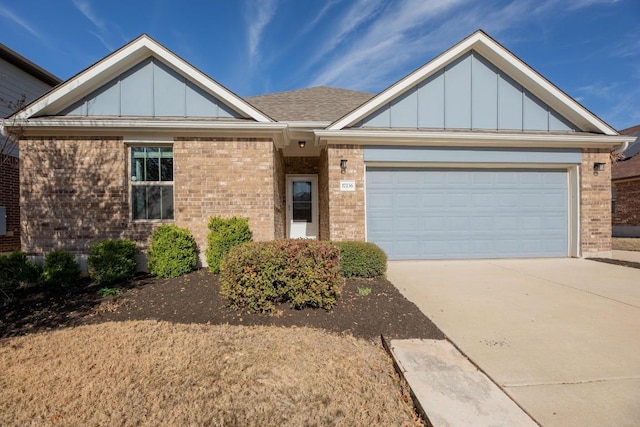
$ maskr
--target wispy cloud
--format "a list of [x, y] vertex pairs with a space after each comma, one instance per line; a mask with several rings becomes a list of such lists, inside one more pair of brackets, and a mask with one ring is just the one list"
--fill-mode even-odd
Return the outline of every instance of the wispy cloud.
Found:
[[248, 23], [248, 53], [250, 64], [254, 65], [258, 63], [261, 55], [259, 54], [258, 49], [262, 40], [262, 36], [265, 29], [272, 19], [277, 8], [277, 0], [263, 0], [257, 3], [249, 3], [247, 9], [249, 13], [247, 17]]
[[100, 30], [105, 31], [106, 27], [105, 21], [98, 16], [94, 11], [89, 1], [85, 0], [72, 0], [73, 5], [90, 21]]
[[21, 27], [35, 37], [42, 40], [43, 36], [36, 30], [25, 20], [20, 17], [4, 6], [0, 5], [0, 16], [3, 16], [11, 21]]
[[116, 25], [110, 25], [109, 22], [99, 15], [94, 9], [90, 1], [88, 0], [72, 0], [74, 7], [88, 20], [92, 23], [96, 30], [89, 30], [89, 33], [93, 36], [109, 51], [115, 50], [114, 44], [109, 41], [110, 36], [112, 37], [115, 33], [119, 34], [123, 41], [127, 41], [125, 37], [122, 34], [122, 30]]

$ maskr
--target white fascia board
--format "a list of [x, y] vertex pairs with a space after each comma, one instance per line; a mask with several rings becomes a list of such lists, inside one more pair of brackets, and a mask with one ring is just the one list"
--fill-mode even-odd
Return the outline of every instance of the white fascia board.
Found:
[[37, 115], [51, 115], [61, 108], [72, 104], [114, 78], [122, 72], [149, 56], [156, 56], [176, 71], [189, 77], [204, 90], [217, 96], [230, 106], [259, 122], [273, 122], [273, 120], [263, 114], [234, 94], [147, 36], [143, 35], [136, 40], [125, 46], [64, 83], [39, 99], [17, 114], [15, 118], [24, 120]]
[[502, 70], [528, 90], [555, 110], [585, 131], [600, 132], [606, 135], [618, 135], [617, 131], [608, 125], [534, 70], [492, 39], [480, 33], [481, 37], [475, 40], [472, 48]]
[[314, 132], [316, 137], [316, 144], [333, 143], [343, 143], [361, 145], [397, 145], [420, 146], [474, 146], [549, 147], [586, 148], [613, 148], [624, 144], [629, 141], [629, 137], [617, 135], [585, 135], [572, 133], [564, 135], [552, 134], [493, 133], [471, 132], [434, 132], [412, 131], [360, 130], [318, 130]]
[[606, 135], [619, 135], [616, 131], [544, 78], [506, 49], [480, 30], [473, 34], [393, 85], [358, 108], [326, 128], [330, 130], [339, 130], [353, 125], [386, 104], [391, 101], [469, 51], [475, 50], [508, 74], [508, 75], [564, 116], [586, 131], [601, 132]]
[[431, 75], [432, 74], [460, 56], [469, 49], [478, 34], [474, 35], [464, 40], [428, 63], [394, 84], [358, 108], [327, 127], [328, 130], [339, 130], [353, 125], [386, 104]]
[[262, 137], [273, 138], [278, 147], [283, 147], [287, 138], [287, 128], [285, 124], [271, 122], [267, 123], [250, 122], [238, 123], [228, 122], [169, 120], [156, 121], [150, 120], [133, 120], [121, 119], [109, 120], [39, 119], [26, 120], [21, 127], [24, 136], [94, 135], [107, 136], [113, 135], [117, 136], [130, 135], [134, 136], [155, 135], [187, 136]]

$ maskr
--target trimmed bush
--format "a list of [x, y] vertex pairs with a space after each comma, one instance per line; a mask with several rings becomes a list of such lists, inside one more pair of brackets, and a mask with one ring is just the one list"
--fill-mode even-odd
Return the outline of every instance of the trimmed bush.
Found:
[[251, 241], [251, 233], [247, 218], [232, 217], [226, 219], [218, 216], [211, 218], [208, 224], [209, 231], [208, 238], [208, 246], [206, 252], [206, 258], [209, 270], [214, 273], [218, 273], [224, 256], [230, 251], [232, 247]]
[[56, 250], [47, 254], [45, 258], [43, 277], [45, 282], [51, 284], [66, 284], [74, 282], [78, 280], [80, 275], [80, 269], [78, 263], [73, 255], [63, 250]]
[[171, 278], [180, 276], [196, 269], [198, 257], [195, 240], [188, 229], [179, 227], [174, 225], [162, 225], [153, 233], [150, 246], [148, 252], [148, 265], [149, 273], [162, 278]]
[[11, 290], [17, 288], [22, 283], [30, 283], [28, 284], [38, 283], [42, 274], [42, 267], [38, 264], [29, 261], [25, 252], [15, 251], [10, 254], [0, 256], [0, 289], [5, 290]]
[[275, 313], [277, 303], [288, 302], [294, 308], [315, 307], [329, 309], [335, 305], [344, 284], [344, 279], [340, 275], [339, 249], [330, 244], [313, 240], [298, 239], [263, 242], [253, 242], [233, 247], [224, 259], [221, 267], [220, 280], [220, 294], [228, 299], [234, 308], [245, 308], [251, 312]]
[[334, 242], [334, 244], [340, 248], [341, 258], [341, 274], [346, 278], [352, 278], [356, 277], [363, 278], [379, 278], [385, 276], [387, 265], [387, 257], [383, 250], [374, 243], [357, 241], [346, 241], [344, 242]]
[[89, 267], [89, 275], [98, 285], [108, 285], [127, 281], [133, 278], [136, 268], [136, 244], [134, 241], [126, 240], [105, 240], [92, 245], [90, 249], [90, 254], [87, 260]]

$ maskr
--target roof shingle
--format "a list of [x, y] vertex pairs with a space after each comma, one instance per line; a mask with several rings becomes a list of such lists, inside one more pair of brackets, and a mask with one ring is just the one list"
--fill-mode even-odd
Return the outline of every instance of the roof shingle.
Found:
[[262, 95], [245, 98], [245, 100], [272, 118], [279, 121], [319, 121], [332, 122], [353, 110], [372, 98], [375, 94], [350, 90], [322, 86], [318, 87]]

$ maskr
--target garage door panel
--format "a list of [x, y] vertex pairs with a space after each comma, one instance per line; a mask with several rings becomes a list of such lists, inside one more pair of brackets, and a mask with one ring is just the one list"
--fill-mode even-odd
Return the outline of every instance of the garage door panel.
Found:
[[568, 207], [567, 172], [562, 170], [494, 170], [378, 169], [372, 168], [367, 171], [367, 226], [368, 240], [378, 243], [392, 259], [428, 259], [568, 256]]

